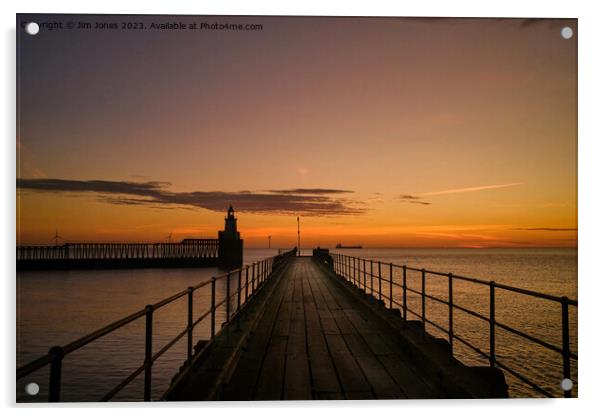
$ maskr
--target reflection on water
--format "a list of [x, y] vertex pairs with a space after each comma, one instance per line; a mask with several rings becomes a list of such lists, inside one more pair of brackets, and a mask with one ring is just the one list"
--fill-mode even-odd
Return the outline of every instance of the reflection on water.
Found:
[[[23, 272], [17, 273], [17, 366], [22, 365], [46, 353], [51, 345], [63, 345], [189, 286], [209, 279], [221, 271], [208, 269], [167, 269]], [[561, 296], [577, 297], [577, 251], [573, 249], [419, 249], [365, 249], [361, 250], [339, 250], [340, 253], [476, 277]], [[143, 363], [144, 355], [144, 320], [140, 319], [67, 356], [63, 365], [62, 401], [96, 401]], [[560, 309], [558, 305], [513, 294], [498, 293], [496, 311], [498, 320], [560, 346]], [[520, 369], [535, 380], [556, 390], [562, 373], [560, 356], [498, 330], [496, 334], [497, 358], [508, 365]], [[155, 352], [185, 328], [187, 303], [184, 297], [154, 313], [154, 348]], [[157, 361], [153, 368], [153, 398], [159, 398], [186, 357], [186, 343], [183, 339]], [[488, 351], [488, 325], [457, 312], [454, 316], [455, 332], [484, 350]], [[21, 380], [17, 384], [19, 401], [44, 401], [47, 396], [48, 369], [44, 368]], [[455, 283], [454, 294], [456, 303], [487, 315], [488, 307], [488, 289], [466, 284]], [[142, 399], [143, 379], [142, 374], [117, 396], [116, 400], [138, 400]], [[194, 293], [194, 313], [196, 317], [209, 309], [210, 302], [210, 285]], [[443, 326], [447, 327], [447, 308], [428, 300], [426, 316]], [[432, 278], [427, 281], [427, 292], [447, 299], [447, 280]], [[245, 249], [245, 263], [278, 254], [276, 250]], [[474, 353], [455, 343], [456, 356], [469, 364], [484, 363]], [[534, 392], [508, 376], [512, 396], [534, 396]], [[195, 327], [194, 342], [209, 337], [209, 319]], [[41, 385], [40, 395], [35, 398], [26, 397], [23, 387], [32, 380]], [[571, 349], [577, 351], [577, 313], [571, 313]], [[419, 290], [421, 277], [417, 274], [408, 273], [408, 285]], [[420, 299], [409, 295], [408, 306], [420, 314]], [[222, 299], [225, 292], [225, 279], [216, 285], [217, 299]], [[223, 306], [217, 313], [218, 324], [224, 320], [225, 310]], [[394, 273], [395, 280], [401, 282], [401, 269]], [[571, 372], [576, 381], [576, 363]], [[401, 300], [401, 294], [395, 290], [394, 297]], [[389, 291], [385, 281], [383, 290]]]

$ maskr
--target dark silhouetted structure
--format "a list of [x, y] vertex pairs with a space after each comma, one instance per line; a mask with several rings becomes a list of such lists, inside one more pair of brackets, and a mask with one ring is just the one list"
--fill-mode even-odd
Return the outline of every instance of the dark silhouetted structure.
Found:
[[219, 231], [217, 239], [185, 239], [178, 243], [70, 243], [61, 245], [43, 246], [18, 246], [16, 252], [17, 257], [16, 262], [17, 270], [87, 269], [136, 268], [199, 267], [214, 267], [235, 268], [241, 266], [243, 261], [243, 242], [238, 231], [233, 207], [230, 205], [225, 222], [224, 231]]
[[231, 204], [230, 206], [225, 219], [225, 225], [224, 230], [218, 233], [219, 245], [219, 256], [222, 265], [229, 267], [241, 267], [243, 260], [243, 240], [240, 239], [240, 234], [237, 230], [237, 220], [234, 215], [234, 210]]

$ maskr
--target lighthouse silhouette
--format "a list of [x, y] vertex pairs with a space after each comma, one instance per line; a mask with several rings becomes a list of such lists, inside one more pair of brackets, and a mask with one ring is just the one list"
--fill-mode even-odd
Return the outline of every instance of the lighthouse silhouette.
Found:
[[230, 205], [225, 218], [225, 223], [224, 230], [218, 232], [219, 246], [219, 255], [221, 266], [228, 268], [236, 268], [242, 266], [243, 262], [243, 241], [240, 237], [240, 234], [237, 230], [237, 222], [232, 205]]

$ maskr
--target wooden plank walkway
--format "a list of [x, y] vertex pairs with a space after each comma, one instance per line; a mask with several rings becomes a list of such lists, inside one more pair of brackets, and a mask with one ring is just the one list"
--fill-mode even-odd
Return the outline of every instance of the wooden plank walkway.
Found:
[[297, 257], [293, 262], [270, 296], [266, 309], [221, 394], [220, 400], [390, 399], [409, 398], [437, 398], [443, 396], [432, 381], [426, 380], [394, 339], [393, 334], [376, 321], [370, 319], [370, 314], [356, 297], [331, 275], [325, 273], [311, 257]]

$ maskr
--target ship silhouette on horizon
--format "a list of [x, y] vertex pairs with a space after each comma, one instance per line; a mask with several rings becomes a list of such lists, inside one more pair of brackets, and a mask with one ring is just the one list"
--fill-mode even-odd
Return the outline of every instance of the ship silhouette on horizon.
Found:
[[364, 248], [360, 245], [354, 245], [346, 246], [340, 243], [338, 243], [335, 248], [340, 249], [361, 249]]

